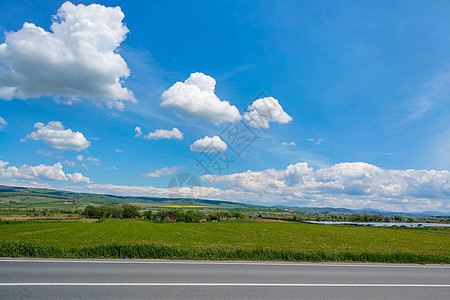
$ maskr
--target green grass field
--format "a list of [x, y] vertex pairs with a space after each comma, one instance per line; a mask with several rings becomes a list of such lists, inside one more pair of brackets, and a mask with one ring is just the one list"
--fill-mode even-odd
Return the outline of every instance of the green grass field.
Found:
[[[169, 258], [194, 258], [211, 259], [210, 254], [198, 254], [205, 251], [221, 251], [225, 253], [218, 256], [227, 259], [252, 259], [253, 251], [266, 251], [273, 254], [260, 255], [254, 259], [311, 260], [331, 260], [405, 262], [427, 262], [450, 263], [450, 228], [402, 229], [344, 226], [330, 226], [296, 223], [271, 223], [243, 221], [208, 223], [154, 223], [138, 220], [107, 220], [99, 223], [67, 222], [27, 222], [0, 226], [0, 240], [4, 248], [13, 247], [37, 247], [33, 253], [41, 251], [46, 247], [53, 249], [49, 253], [55, 253], [62, 249], [72, 249], [72, 254], [58, 254], [41, 256], [71, 257], [85, 257], [86, 254], [73, 254], [81, 251], [90, 253], [95, 257], [120, 257], [120, 251], [104, 255], [105, 249], [122, 245], [173, 246], [172, 250], [158, 247], [159, 251], [195, 251], [188, 255], [186, 254]], [[393, 254], [400, 255], [435, 257], [431, 260], [409, 259], [405, 261], [389, 258]], [[300, 253], [318, 254], [325, 255], [321, 259], [301, 258], [293, 254]], [[139, 257], [165, 258], [164, 253], [157, 255], [153, 247], [152, 254], [133, 255]], [[26, 251], [14, 254], [10, 249], [10, 256], [29, 256]], [[291, 259], [285, 258], [279, 253], [290, 253], [295, 256]], [[242, 255], [229, 254], [238, 249]], [[150, 251], [139, 248], [136, 253]], [[372, 254], [379, 258], [366, 258]], [[2, 256], [9, 255], [3, 249]], [[343, 258], [339, 258], [341, 254], [345, 254]]]

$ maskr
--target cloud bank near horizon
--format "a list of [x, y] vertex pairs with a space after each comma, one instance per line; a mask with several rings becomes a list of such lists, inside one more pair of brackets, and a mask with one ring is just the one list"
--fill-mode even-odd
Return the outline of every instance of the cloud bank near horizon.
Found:
[[[214, 186], [203, 186], [200, 198], [206, 199], [231, 201], [267, 205], [338, 207], [353, 209], [371, 208], [394, 211], [433, 211], [450, 212], [450, 171], [422, 170], [387, 170], [362, 162], [337, 164], [331, 167], [314, 170], [305, 162], [290, 165], [284, 170], [267, 169], [262, 171], [250, 171], [220, 176], [214, 175], [205, 175], [200, 178]], [[168, 189], [149, 186], [136, 186], [105, 184], [87, 184], [83, 185], [72, 186], [73, 190], [83, 192], [104, 193], [125, 196], [143, 196], [166, 197], [174, 192]], [[190, 187], [182, 187], [177, 191], [180, 197], [192, 195]], [[213, 185], [219, 185], [226, 188], [218, 188]], [[18, 178], [26, 178], [24, 175]]]

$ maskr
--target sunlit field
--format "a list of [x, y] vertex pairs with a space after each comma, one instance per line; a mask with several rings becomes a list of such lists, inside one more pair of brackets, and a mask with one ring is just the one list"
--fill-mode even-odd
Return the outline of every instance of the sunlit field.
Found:
[[423, 255], [440, 256], [441, 260], [435, 262], [445, 262], [450, 259], [450, 228], [431, 228], [403, 229], [345, 226], [330, 226], [296, 223], [276, 223], [252, 222], [247, 220], [226, 222], [208, 223], [156, 223], [139, 220], [103, 220], [96, 223], [74, 222], [39, 222], [33, 221], [16, 224], [5, 224], [0, 226], [0, 241], [5, 242], [29, 243], [67, 249], [71, 248], [92, 247], [110, 245], [154, 245], [175, 246], [176, 248], [197, 250], [212, 249], [227, 251], [243, 250], [280, 251], [301, 251], [311, 253], [340, 254], [364, 254], [391, 255], [395, 253], [414, 255]]

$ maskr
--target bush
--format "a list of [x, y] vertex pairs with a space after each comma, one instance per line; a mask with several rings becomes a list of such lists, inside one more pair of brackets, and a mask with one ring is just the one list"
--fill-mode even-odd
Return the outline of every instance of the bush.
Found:
[[153, 218], [153, 214], [151, 210], [147, 210], [149, 211], [145, 211], [143, 214], [143, 216], [144, 218], [149, 220]]

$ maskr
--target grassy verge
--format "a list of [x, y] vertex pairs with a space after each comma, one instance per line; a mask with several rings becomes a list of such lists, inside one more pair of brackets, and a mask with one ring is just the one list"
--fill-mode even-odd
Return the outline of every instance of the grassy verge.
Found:
[[321, 251], [310, 251], [250, 249], [185, 248], [174, 246], [147, 244], [136, 245], [116, 244], [75, 248], [67, 248], [50, 245], [43, 245], [31, 243], [17, 242], [0, 242], [0, 256], [5, 257], [68, 258], [121, 258], [128, 257], [138, 259], [164, 259], [187, 260], [240, 260], [263, 261], [285, 261], [308, 262], [365, 262], [388, 263], [449, 264], [450, 262], [450, 255], [444, 255], [418, 254], [404, 252], [384, 253], [353, 253], [347, 252], [337, 253], [333, 253]]

